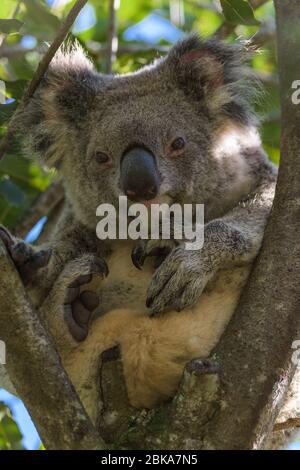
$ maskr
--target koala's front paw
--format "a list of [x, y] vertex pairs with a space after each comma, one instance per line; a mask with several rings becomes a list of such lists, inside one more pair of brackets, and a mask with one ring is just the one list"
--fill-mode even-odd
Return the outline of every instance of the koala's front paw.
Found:
[[23, 241], [14, 239], [7, 229], [0, 225], [0, 238], [5, 245], [16, 267], [25, 286], [33, 279], [39, 269], [48, 265], [52, 252], [50, 249], [46, 250], [41, 250], [35, 249], [30, 245]]
[[[81, 287], [86, 284], [90, 283], [94, 274], [99, 274], [103, 277], [108, 276], [108, 268], [106, 262], [102, 259], [94, 257], [94, 258], [85, 260], [81, 262], [81, 274], [75, 274], [66, 284], [64, 300], [64, 318], [67, 324], [70, 333], [75, 340], [79, 342], [83, 341], [86, 337], [88, 333], [88, 328], [92, 313], [96, 309], [99, 304], [99, 300], [98, 296], [95, 292], [88, 290], [81, 291]], [[71, 265], [78, 262], [76, 259], [75, 261], [70, 263]]]
[[169, 254], [155, 273], [148, 287], [146, 306], [151, 309], [151, 315], [156, 316], [168, 310], [173, 309], [180, 311], [185, 308], [193, 306], [197, 302], [209, 280], [213, 277], [215, 271], [210, 261], [210, 257], [205, 255], [202, 251], [188, 251], [183, 246], [179, 246]]
[[156, 257], [155, 266], [157, 269], [167, 256], [178, 244], [175, 240], [162, 240], [164, 239], [153, 240], [140, 240], [137, 244], [133, 249], [131, 255], [132, 261], [135, 266], [139, 269], [141, 269], [147, 257]]

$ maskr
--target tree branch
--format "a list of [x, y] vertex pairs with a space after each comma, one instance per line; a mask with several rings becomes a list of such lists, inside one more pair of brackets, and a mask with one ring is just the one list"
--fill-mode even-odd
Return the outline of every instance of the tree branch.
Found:
[[104, 443], [96, 432], [62, 366], [60, 359], [51, 339], [42, 325], [25, 292], [18, 274], [2, 242], [0, 242], [0, 263], [1, 267], [0, 278], [1, 282], [0, 299], [1, 310], [0, 323], [1, 339], [5, 342], [7, 351], [6, 366], [10, 378], [20, 398], [24, 401], [29, 412], [47, 449], [89, 449], [104, 448]]
[[118, 0], [109, 0], [109, 21], [108, 36], [107, 59], [106, 73], [110, 74], [112, 73], [112, 67], [116, 57], [118, 46], [117, 27], [116, 14], [118, 6]]
[[76, 4], [72, 8], [68, 14], [66, 19], [58, 32], [56, 37], [45, 55], [42, 59], [26, 91], [23, 96], [15, 113], [11, 120], [6, 133], [1, 142], [0, 147], [0, 160], [2, 159], [10, 147], [15, 130], [15, 118], [19, 110], [22, 109], [26, 106], [38, 87], [53, 57], [65, 39], [71, 27], [81, 10], [87, 2], [87, 0], [77, 0]]
[[283, 422], [276, 423], [274, 427], [274, 431], [278, 431], [283, 430], [290, 429], [298, 427], [300, 427], [300, 419], [299, 417], [297, 418], [289, 418], [287, 421]]
[[31, 229], [42, 217], [51, 213], [64, 198], [64, 190], [61, 182], [58, 181], [51, 184], [38, 198], [33, 205], [29, 210], [24, 216], [22, 220], [17, 226], [16, 231], [16, 235], [22, 238], [24, 238]]

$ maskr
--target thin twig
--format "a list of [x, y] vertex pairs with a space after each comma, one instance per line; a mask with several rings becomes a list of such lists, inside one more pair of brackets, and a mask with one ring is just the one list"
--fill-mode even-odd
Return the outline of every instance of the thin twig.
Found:
[[49, 186], [38, 198], [33, 205], [25, 215], [21, 221], [16, 228], [16, 235], [22, 238], [24, 238], [27, 234], [42, 217], [51, 213], [58, 205], [63, 200], [64, 196], [64, 190], [61, 181], [56, 181]]
[[19, 0], [17, 4], [13, 14], [12, 17], [14, 19], [16, 18], [20, 10], [21, 5], [22, 1], [23, 0]]
[[118, 7], [119, 0], [109, 0], [109, 18], [108, 37], [107, 60], [106, 71], [108, 74], [112, 73], [112, 68], [113, 64], [116, 59], [116, 57], [118, 46], [117, 27], [116, 14]]
[[16, 111], [9, 124], [6, 134], [3, 138], [0, 145], [0, 160], [2, 159], [10, 147], [15, 129], [15, 118], [20, 109], [24, 109], [37, 89], [53, 57], [65, 39], [73, 23], [80, 12], [87, 2], [87, 0], [77, 0], [76, 4], [72, 8], [68, 14], [66, 19], [59, 30], [56, 37], [49, 48], [47, 52], [40, 62], [38, 67]]

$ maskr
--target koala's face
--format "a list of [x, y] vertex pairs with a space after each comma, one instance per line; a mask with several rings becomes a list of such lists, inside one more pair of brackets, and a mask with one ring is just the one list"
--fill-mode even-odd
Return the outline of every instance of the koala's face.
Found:
[[87, 144], [85, 164], [88, 177], [94, 187], [109, 188], [107, 201], [116, 200], [121, 195], [127, 195], [131, 201], [146, 203], [168, 201], [185, 202], [193, 196], [194, 188], [200, 180], [204, 181], [208, 165], [209, 141], [211, 133], [211, 126], [206, 108], [197, 111], [187, 100], [183, 92], [176, 88], [169, 89], [157, 76], [152, 84], [152, 91], [143, 82], [139, 88], [135, 77], [115, 79], [113, 83], [114, 89], [106, 91], [105, 102], [99, 114], [97, 107], [91, 114], [90, 119], [91, 126]]
[[238, 126], [250, 126], [252, 115], [238, 88], [242, 74], [240, 51], [233, 47], [214, 41], [203, 42], [195, 36], [191, 36], [174, 47], [166, 57], [136, 73], [122, 76], [108, 76], [97, 74], [82, 52], [77, 49], [65, 54], [59, 54], [50, 69], [42, 88], [31, 106], [30, 138], [32, 147], [49, 162], [59, 167], [66, 183], [68, 193], [76, 206], [93, 214], [100, 203], [109, 202], [117, 205], [119, 196], [126, 194], [131, 201], [149, 203], [154, 202], [207, 203], [218, 198], [221, 183], [224, 179], [224, 167], [215, 153], [217, 135], [225, 134], [222, 130], [238, 121]]

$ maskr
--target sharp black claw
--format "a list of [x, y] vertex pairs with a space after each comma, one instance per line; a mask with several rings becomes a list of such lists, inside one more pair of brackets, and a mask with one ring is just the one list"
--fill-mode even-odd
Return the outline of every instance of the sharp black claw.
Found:
[[220, 368], [219, 364], [214, 361], [210, 359], [203, 360], [199, 359], [192, 359], [186, 366], [186, 368], [187, 372], [191, 373], [195, 373], [197, 375], [213, 374], [217, 374], [220, 372]]
[[146, 299], [146, 307], [149, 308], [150, 308], [153, 303], [154, 300], [155, 299], [150, 297]]
[[109, 273], [109, 271], [106, 261], [102, 259], [98, 259], [97, 261], [97, 265], [100, 270], [100, 272], [105, 276], [103, 277], [107, 277]]
[[132, 250], [131, 257], [132, 261], [134, 265], [137, 269], [141, 270], [144, 264], [146, 256], [145, 257], [145, 252], [143, 247], [139, 245], [138, 245]]

